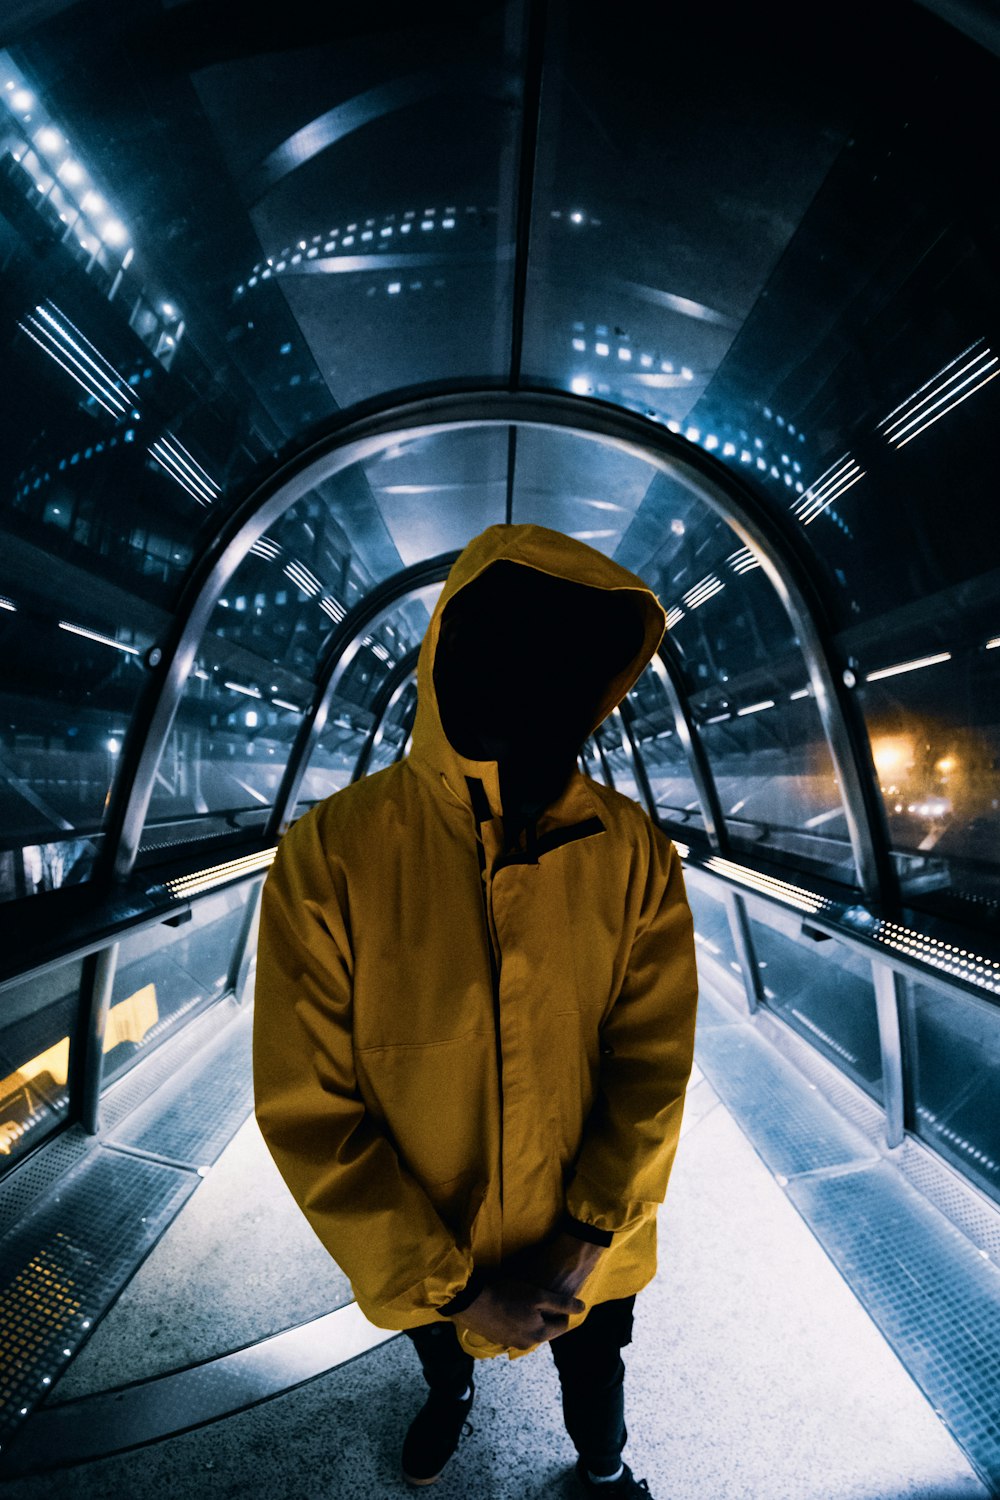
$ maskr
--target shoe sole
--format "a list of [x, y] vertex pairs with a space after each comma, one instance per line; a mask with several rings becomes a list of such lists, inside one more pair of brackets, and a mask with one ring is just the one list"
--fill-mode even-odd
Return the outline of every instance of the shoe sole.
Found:
[[444, 1471], [440, 1471], [435, 1475], [429, 1478], [417, 1478], [410, 1475], [404, 1470], [402, 1470], [402, 1476], [405, 1482], [412, 1486], [427, 1486], [436, 1483], [441, 1477]]

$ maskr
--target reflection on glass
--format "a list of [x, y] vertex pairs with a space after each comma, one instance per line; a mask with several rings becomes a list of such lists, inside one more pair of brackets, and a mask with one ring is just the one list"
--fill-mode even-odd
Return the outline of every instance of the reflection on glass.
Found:
[[907, 983], [908, 1008], [913, 1056], [915, 1120], [917, 1134], [996, 1199], [1000, 1199], [1000, 1032], [996, 1007], [910, 979]]
[[648, 667], [628, 696], [626, 711], [630, 718], [631, 730], [648, 777], [659, 819], [668, 825], [704, 829], [704, 819], [687, 758], [676, 732], [672, 707], [661, 677]]
[[686, 880], [686, 894], [694, 918], [695, 940], [699, 962], [708, 960], [727, 972], [727, 981], [734, 973], [742, 984], [742, 971], [737, 959], [726, 905], [721, 897], [699, 882], [692, 872]]
[[366, 774], [370, 775], [390, 765], [401, 758], [411, 730], [416, 710], [416, 683], [412, 679], [403, 685], [395, 702], [391, 703], [377, 731], [369, 760]]
[[823, 1054], [877, 1100], [882, 1102], [882, 1073], [875, 998], [870, 962], [832, 938], [817, 942], [804, 935], [797, 939], [751, 918], [752, 939], [760, 972], [764, 1001]]
[[194, 1010], [226, 993], [234, 947], [240, 934], [244, 905], [252, 886], [242, 883], [193, 902], [191, 920], [178, 928], [161, 925], [125, 937], [121, 943], [105, 1043], [104, 1086], [112, 1082]]
[[0, 1170], [34, 1147], [67, 1116], [69, 1103], [68, 1090], [71, 1038], [75, 1035], [83, 961], [76, 961], [39, 975], [33, 975], [4, 990], [0, 1000]]

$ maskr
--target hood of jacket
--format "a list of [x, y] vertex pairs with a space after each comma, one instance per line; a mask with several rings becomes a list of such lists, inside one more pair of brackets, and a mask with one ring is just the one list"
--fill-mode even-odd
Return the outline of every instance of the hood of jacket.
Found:
[[[456, 799], [470, 803], [467, 778], [481, 781], [493, 816], [506, 818], [516, 810], [520, 827], [566, 783], [583, 742], [632, 688], [658, 647], [666, 626], [665, 612], [654, 593], [643, 581], [595, 549], [567, 535], [533, 524], [492, 526], [470, 541], [453, 565], [433, 613], [418, 659], [418, 704], [409, 759], [414, 769]], [[514, 725], [506, 742], [507, 720], [529, 713], [532, 727]], [[470, 644], [475, 648], [463, 658], [453, 643]], [[488, 733], [477, 732], [490, 719]]]

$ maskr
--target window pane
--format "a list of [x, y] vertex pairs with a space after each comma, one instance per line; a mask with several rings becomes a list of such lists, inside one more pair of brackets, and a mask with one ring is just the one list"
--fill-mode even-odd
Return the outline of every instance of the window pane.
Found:
[[675, 827], [704, 830], [704, 819], [687, 757], [676, 731], [672, 707], [661, 678], [648, 667], [628, 696], [632, 732], [648, 778], [659, 818]]
[[225, 994], [233, 951], [241, 928], [244, 907], [251, 885], [243, 883], [193, 902], [191, 921], [177, 928], [161, 924], [126, 937], [121, 943], [105, 1040], [104, 1086], [112, 1082], [196, 1008]]
[[404, 687], [398, 699], [385, 715], [369, 760], [367, 774], [372, 774], [390, 765], [400, 758], [410, 733], [416, 706], [416, 684], [412, 679]]
[[915, 1058], [913, 1077], [916, 1133], [996, 1199], [1000, 1199], [1000, 1029], [997, 1010], [992, 1005], [908, 979], [908, 1003]]
[[39, 975], [31, 976], [5, 990], [0, 998], [0, 1171], [38, 1144], [68, 1114], [70, 1051], [77, 1024], [83, 963], [75, 961]]
[[694, 872], [687, 872], [685, 882], [688, 901], [692, 911], [699, 963], [706, 958], [727, 972], [727, 980], [735, 975], [742, 984], [742, 971], [737, 959], [726, 906], [723, 900], [698, 879]]
[[817, 942], [803, 936], [794, 937], [756, 919], [749, 920], [766, 1003], [830, 1060], [881, 1103], [882, 1097], [881, 1057], [874, 990], [870, 962], [833, 938]]

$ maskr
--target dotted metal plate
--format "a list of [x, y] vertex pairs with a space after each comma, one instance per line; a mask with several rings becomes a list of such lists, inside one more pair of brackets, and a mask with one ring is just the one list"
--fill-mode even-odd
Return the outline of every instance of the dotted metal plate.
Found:
[[253, 1109], [252, 1054], [252, 1012], [244, 1012], [189, 1062], [172, 1081], [163, 1085], [154, 1096], [132, 1112], [106, 1139], [108, 1145], [136, 1148], [177, 1163], [196, 1167], [214, 1162]]
[[789, 1195], [857, 1295], [994, 1491], [1000, 1490], [1000, 1273], [945, 1217], [937, 1212], [885, 1162], [865, 1171], [838, 1177], [805, 1179], [789, 1184]]
[[0, 1445], [48, 1392], [66, 1364], [200, 1180], [192, 1173], [98, 1149], [41, 1205], [6, 1236], [0, 1248], [0, 1321], [4, 1334], [0, 1347]]
[[859, 1129], [877, 1147], [885, 1144], [885, 1116], [879, 1106], [820, 1053], [788, 1026], [764, 1010], [756, 1012], [753, 1025], [764, 1038], [794, 1064], [797, 1069], [818, 1086], [824, 1097], [834, 1106], [838, 1113]]
[[772, 1171], [785, 1177], [878, 1158], [870, 1143], [837, 1115], [793, 1065], [774, 1051], [750, 1024], [712, 1027], [699, 1031], [696, 1049], [698, 1063], [726, 1106], [733, 1112], [743, 1129]]
[[0, 1239], [15, 1226], [36, 1202], [53, 1189], [58, 1180], [75, 1167], [95, 1148], [95, 1138], [74, 1125], [46, 1143], [25, 1162], [14, 1167], [0, 1184]]

